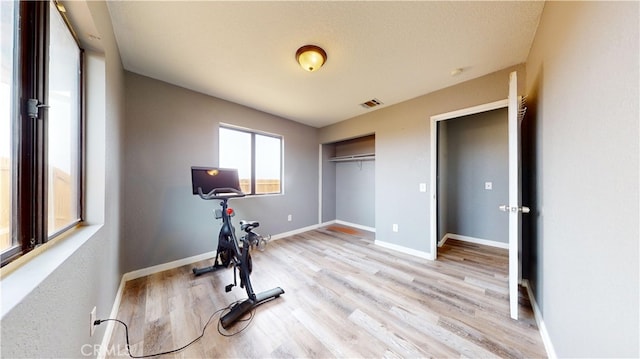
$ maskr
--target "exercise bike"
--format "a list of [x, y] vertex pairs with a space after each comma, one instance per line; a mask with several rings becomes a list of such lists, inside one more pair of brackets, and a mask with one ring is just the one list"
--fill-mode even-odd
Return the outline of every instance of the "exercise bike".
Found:
[[245, 197], [240, 188], [236, 169], [227, 169], [203, 167], [192, 167], [192, 173], [193, 191], [204, 200], [219, 200], [221, 208], [214, 211], [216, 219], [222, 219], [222, 225], [219, 233], [216, 257], [212, 266], [201, 268], [193, 268], [193, 272], [196, 276], [226, 268], [233, 267], [234, 275], [234, 282], [225, 287], [225, 292], [230, 292], [237, 283], [237, 272], [239, 272], [240, 282], [240, 287], [246, 290], [247, 298], [231, 307], [230, 311], [221, 317], [221, 326], [226, 329], [247, 313], [259, 305], [276, 298], [284, 294], [284, 290], [278, 287], [256, 294], [253, 289], [250, 278], [252, 269], [251, 249], [255, 247], [262, 248], [266, 245], [266, 240], [253, 230], [259, 226], [259, 221], [240, 221], [240, 227], [244, 234], [240, 239], [241, 245], [235, 233], [235, 229], [231, 222], [231, 218], [236, 214], [228, 205], [228, 199]]

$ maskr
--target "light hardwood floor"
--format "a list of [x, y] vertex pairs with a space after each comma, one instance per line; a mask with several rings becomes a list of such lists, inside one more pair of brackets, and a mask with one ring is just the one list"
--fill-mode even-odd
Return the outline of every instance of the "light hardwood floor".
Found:
[[[220, 335], [217, 328], [219, 315], [215, 316], [202, 339], [181, 352], [164, 356], [179, 358], [256, 358], [399, 357], [540, 358], [546, 355], [525, 290], [520, 293], [520, 321], [509, 318], [507, 250], [450, 240], [440, 249], [438, 261], [430, 261], [375, 246], [371, 235], [336, 225], [270, 242], [264, 252], [254, 251], [252, 282], [257, 292], [279, 286], [286, 291], [282, 296], [257, 308], [251, 322], [239, 322], [228, 330], [234, 332], [249, 324], [244, 331], [230, 337]], [[239, 286], [226, 294], [223, 287], [232, 282], [233, 272], [229, 269], [196, 277], [191, 274], [191, 266], [185, 266], [127, 282], [117, 318], [128, 323], [133, 355], [151, 354], [180, 347], [197, 337], [213, 312], [247, 296]], [[124, 353], [124, 329], [117, 324], [111, 338], [111, 348], [121, 348], [113, 358]], [[195, 266], [210, 265], [206, 260]]]

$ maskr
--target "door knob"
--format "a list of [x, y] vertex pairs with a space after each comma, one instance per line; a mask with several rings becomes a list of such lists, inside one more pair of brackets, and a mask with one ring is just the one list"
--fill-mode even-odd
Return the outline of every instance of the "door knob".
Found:
[[501, 205], [500, 207], [499, 205], [499, 209], [504, 212], [518, 212], [518, 211], [524, 214], [529, 213], [530, 213], [530, 208], [525, 206], [519, 207], [513, 207], [505, 205]]

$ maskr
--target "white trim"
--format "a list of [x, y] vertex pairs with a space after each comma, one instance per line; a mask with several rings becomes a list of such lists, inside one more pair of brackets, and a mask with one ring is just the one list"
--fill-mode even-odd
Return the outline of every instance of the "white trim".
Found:
[[337, 224], [351, 227], [375, 233], [376, 231], [377, 230], [373, 227], [366, 226], [353, 223], [340, 220], [335, 220], [335, 224]]
[[558, 358], [553, 345], [548, 331], [544, 322], [543, 317], [534, 295], [532, 291], [528, 280], [523, 278], [522, 282], [522, 286], [526, 288], [533, 311], [534, 315], [538, 328], [540, 334], [547, 354], [548, 358], [552, 359], [556, 359]]
[[437, 160], [438, 154], [437, 147], [438, 149], [437, 138], [437, 120], [434, 115], [431, 118], [430, 135], [431, 139], [430, 140], [431, 145], [430, 154], [430, 192], [431, 196], [430, 207], [430, 241], [431, 259], [435, 260], [437, 257], [437, 193]]
[[402, 246], [395, 244], [382, 241], [378, 240], [374, 240], [374, 244], [389, 249], [397, 251], [403, 253], [426, 259], [433, 259], [430, 253], [425, 252]]
[[437, 122], [493, 110], [501, 108], [508, 107], [508, 99], [488, 103], [436, 115], [430, 117], [430, 137], [431, 149], [430, 153], [431, 195], [430, 212], [431, 236], [430, 247], [431, 253], [430, 258], [434, 260], [437, 258], [437, 199], [437, 150], [438, 146], [437, 141]]
[[474, 237], [455, 234], [449, 233], [445, 233], [442, 243], [448, 239], [454, 239], [471, 243], [479, 244], [494, 247], [505, 249], [509, 249], [509, 244], [507, 243], [496, 241], [479, 238]]
[[442, 247], [445, 243], [449, 237], [448, 238], [448, 234], [445, 234], [442, 239], [438, 241], [437, 245], [438, 247]]
[[[98, 359], [102, 359], [106, 357], [107, 350], [112, 336], [113, 330], [115, 326], [115, 322], [109, 320], [106, 324], [106, 328], [100, 345], [99, 350], [97, 357]], [[123, 275], [115, 298], [113, 303], [111, 312], [108, 318], [117, 318], [118, 313], [126, 281], [125, 279], [125, 275]]]
[[[520, 193], [520, 185], [519, 166], [520, 168], [518, 109], [517, 82], [517, 72], [513, 71], [509, 76], [508, 117], [508, 186], [509, 190], [508, 201], [510, 208], [514, 209], [521, 205], [519, 203]], [[520, 225], [521, 215], [519, 211], [508, 211], [508, 218], [509, 246], [509, 257], [508, 261], [509, 273], [509, 295], [511, 318], [517, 320], [518, 318], [518, 282], [520, 277], [519, 264], [519, 241], [521, 237], [521, 230]]]
[[318, 164], [319, 168], [318, 201], [318, 223], [322, 223], [323, 201], [323, 144], [319, 144], [319, 153]]
[[508, 99], [505, 99], [483, 104], [482, 104], [449, 112], [432, 116], [431, 119], [437, 121], [446, 120], [465, 116], [484, 112], [491, 111], [496, 109], [503, 108], [508, 106]]
[[166, 263], [145, 268], [129, 272], [123, 275], [123, 280], [127, 281], [164, 271], [176, 268], [203, 260], [214, 258], [216, 255], [216, 251], [211, 251], [202, 254], [173, 261]]
[[274, 235], [271, 236], [271, 240], [275, 240], [291, 236], [308, 231], [314, 230], [327, 225], [335, 223], [335, 221], [330, 221], [328, 222], [322, 223], [309, 226], [297, 229], [295, 229], [291, 231], [281, 233]]

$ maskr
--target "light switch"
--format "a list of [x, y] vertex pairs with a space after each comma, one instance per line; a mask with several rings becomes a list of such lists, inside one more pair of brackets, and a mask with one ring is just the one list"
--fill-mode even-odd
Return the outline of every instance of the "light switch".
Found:
[[485, 182], [485, 190], [492, 190], [492, 182]]
[[419, 186], [419, 191], [422, 192], [426, 192], [427, 190], [427, 188], [426, 183], [420, 183]]

